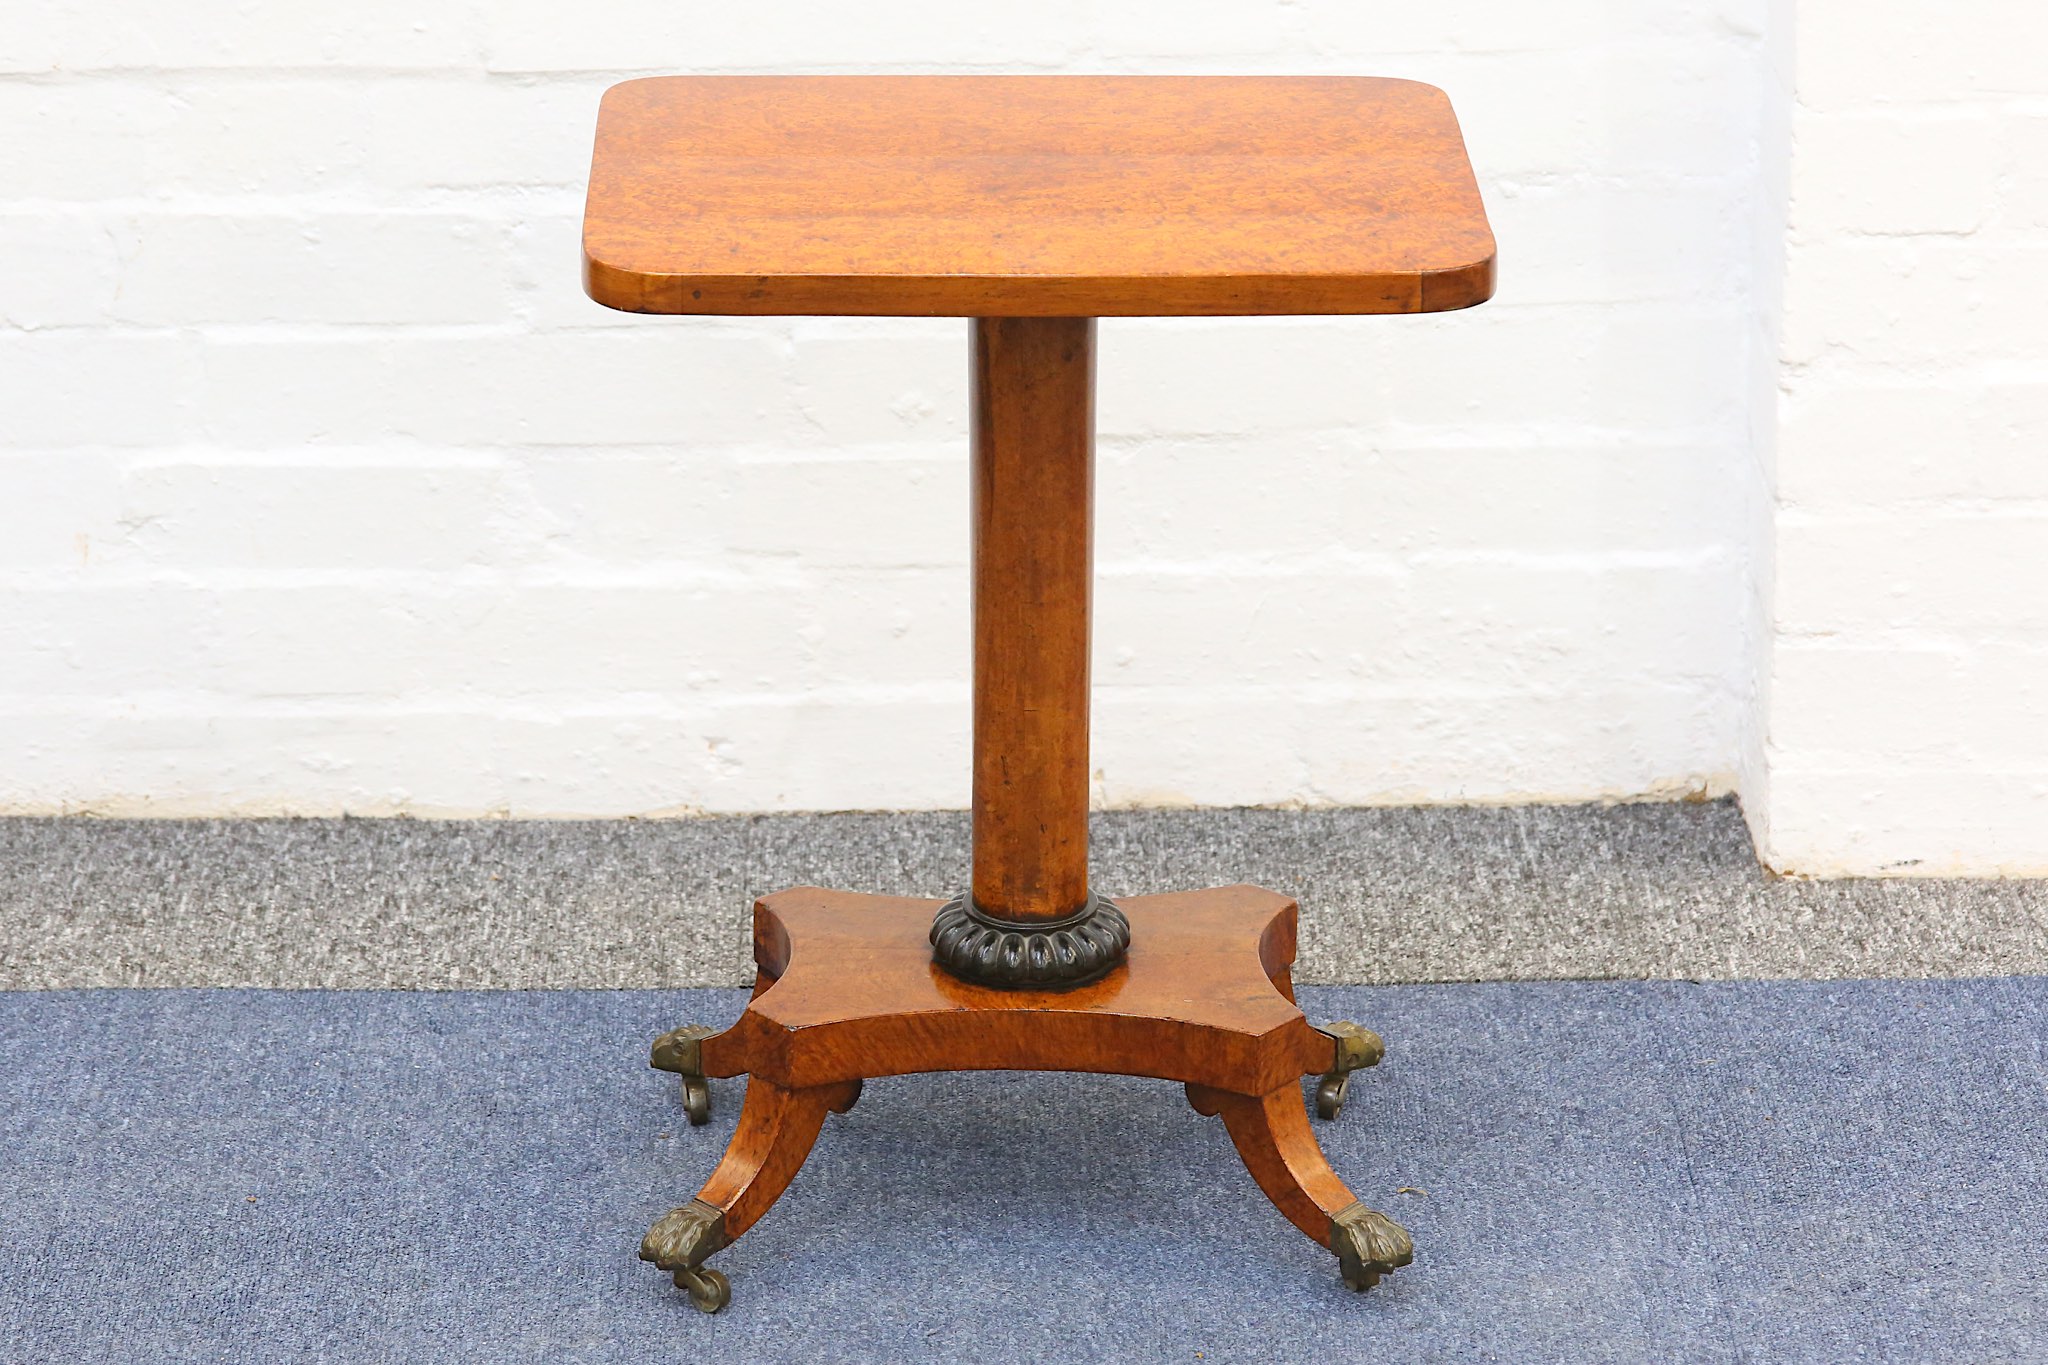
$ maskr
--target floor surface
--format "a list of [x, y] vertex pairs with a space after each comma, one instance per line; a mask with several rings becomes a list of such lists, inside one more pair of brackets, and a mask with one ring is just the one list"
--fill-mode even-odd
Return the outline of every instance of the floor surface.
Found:
[[650, 1036], [683, 1021], [727, 1022], [743, 1000], [738, 991], [306, 992], [219, 990], [0, 993], [0, 1353], [27, 1362], [1268, 1361], [2030, 1361], [2048, 1359], [2048, 1282], [2041, 1276], [2048, 1209], [2048, 977], [1923, 981], [1416, 985], [1304, 991], [1312, 1015], [1357, 1018], [1387, 1037], [1387, 1063], [1356, 1078], [1344, 1116], [1318, 1129], [1336, 1169], [1414, 1232], [1417, 1261], [1363, 1297], [1342, 1289], [1332, 1260], [1272, 1211], [1240, 1168], [1222, 1130], [1161, 1081], [996, 1073], [877, 1080], [851, 1114], [831, 1119], [807, 1169], [769, 1217], [715, 1261], [733, 1278], [732, 1306], [706, 1318], [633, 1254], [643, 1228], [709, 1173], [735, 1115], [740, 1082], [714, 1082], [714, 1123], [690, 1130], [667, 1077], [644, 1066]]
[[[0, 990], [100, 986], [252, 986], [286, 988], [646, 988], [740, 985], [752, 980], [747, 931], [750, 896], [800, 883], [943, 898], [967, 882], [967, 821], [959, 811], [583, 822], [429, 822], [405, 820], [139, 821], [0, 819]], [[1094, 883], [1108, 894], [1166, 891], [1253, 880], [1302, 900], [1300, 981], [1340, 983], [1583, 978], [1658, 979], [1921, 977], [2048, 973], [2048, 881], [1881, 880], [1822, 882], [1771, 879], [1757, 864], [1739, 812], [1731, 802], [1562, 807], [1158, 810], [1098, 813], [1093, 822]]]

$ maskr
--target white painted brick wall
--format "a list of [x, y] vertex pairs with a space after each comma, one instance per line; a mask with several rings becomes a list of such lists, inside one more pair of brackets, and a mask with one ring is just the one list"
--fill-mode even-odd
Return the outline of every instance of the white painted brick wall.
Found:
[[1767, 862], [1794, 873], [2048, 873], [2048, 330], [2048, 143], [2041, 109], [2048, 98], [2048, 23], [2037, 10], [1983, 1], [1936, 8], [1894, 0], [1799, 0], [1778, 437], [1768, 735], [1763, 770], [1745, 774], [1744, 800]]
[[[1757, 246], [1771, 167], [1772, 0], [1418, 4], [1331, 0], [985, 6], [921, 0], [728, 6], [643, 0], [590, 11], [537, 0], [349, 7], [18, 0], [0, 20], [0, 779], [0, 810], [559, 813], [963, 804], [966, 794], [965, 325], [956, 321], [639, 319], [608, 313], [580, 297], [575, 239], [595, 101], [616, 78], [684, 70], [1373, 72], [1435, 81], [1457, 102], [1503, 249], [1501, 294], [1480, 311], [1435, 319], [1110, 321], [1102, 325], [1098, 795], [1105, 803], [1562, 799], [1729, 788], [1758, 721], [1766, 536], [1757, 375], [1775, 363], [1774, 330], [1755, 321], [1780, 260]], [[1946, 564], [1945, 525], [1978, 505], [2007, 538], [1961, 532], [1971, 564], [2026, 551], [2030, 511], [1992, 501], [2043, 494], [2029, 436], [2048, 413], [2044, 375], [2009, 363], [2048, 197], [2011, 167], [2048, 144], [2048, 120], [2019, 101], [1950, 108], [1946, 90], [2024, 88], [2034, 68], [2014, 41], [1987, 66], [1953, 43], [1933, 76], [1851, 30], [1848, 67], [1807, 66], [1836, 160], [1911, 162], [1928, 193], [1831, 170], [1797, 200], [1815, 252], [1791, 270], [1787, 362], [1816, 379], [1787, 393], [1781, 497], [1810, 520], [1779, 548], [1803, 627], [1836, 609], [1879, 649], [1901, 628], [1964, 690], [2025, 676], [2038, 627], [1986, 616]], [[1826, 600], [1891, 501], [1944, 506], [1877, 580], [1978, 615], [1882, 626], [1885, 595]], [[1907, 370], [1968, 427], [1976, 464], [1912, 454], [1860, 478], [1857, 431], [1954, 433], [1889, 391]], [[1838, 789], [1840, 764], [1768, 788], [1778, 808]], [[1938, 365], [1961, 354], [1984, 382], [1959, 397]], [[1825, 502], [1858, 469], [1854, 512]], [[2001, 140], [1989, 162], [1973, 131], [1989, 119]], [[1872, 214], [1922, 236], [1866, 232]]]

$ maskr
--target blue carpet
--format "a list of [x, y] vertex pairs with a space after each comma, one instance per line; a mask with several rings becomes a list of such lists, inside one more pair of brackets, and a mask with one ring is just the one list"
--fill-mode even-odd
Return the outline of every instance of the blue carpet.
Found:
[[1338, 1171], [1415, 1233], [1417, 1262], [1362, 1298], [1341, 1289], [1331, 1260], [1272, 1212], [1239, 1167], [1218, 1122], [1198, 1118], [1165, 1082], [1002, 1073], [873, 1081], [857, 1110], [831, 1120], [808, 1167], [770, 1217], [717, 1260], [734, 1281], [733, 1306], [707, 1319], [633, 1255], [641, 1230], [709, 1172], [735, 1114], [740, 1082], [716, 1082], [714, 1124], [688, 1129], [667, 1078], [644, 1068], [647, 1039], [676, 1022], [736, 1016], [740, 992], [434, 994], [202, 991], [0, 994], [0, 1350], [9, 1361], [1237, 1361], [2047, 1361], [2048, 977], [1921, 982], [1412, 986], [1304, 991], [1313, 1014], [1357, 1018], [1385, 1034], [1389, 1061], [1355, 1080], [1349, 1110], [1319, 1131]]

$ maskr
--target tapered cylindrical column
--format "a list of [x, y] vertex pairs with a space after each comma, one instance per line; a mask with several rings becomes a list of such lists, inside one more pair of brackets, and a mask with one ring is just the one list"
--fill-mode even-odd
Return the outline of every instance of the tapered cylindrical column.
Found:
[[973, 604], [973, 899], [983, 911], [1006, 920], [1052, 920], [1072, 915], [1086, 903], [1093, 494], [1093, 319], [976, 319], [973, 338], [971, 496]]
[[1094, 979], [1121, 961], [1129, 933], [1120, 911], [1090, 892], [1087, 870], [1095, 321], [1087, 318], [983, 318], [972, 323], [972, 510], [974, 770], [972, 804], [973, 869], [970, 892], [942, 909], [932, 931], [938, 959], [958, 974], [990, 984], [1044, 987]]

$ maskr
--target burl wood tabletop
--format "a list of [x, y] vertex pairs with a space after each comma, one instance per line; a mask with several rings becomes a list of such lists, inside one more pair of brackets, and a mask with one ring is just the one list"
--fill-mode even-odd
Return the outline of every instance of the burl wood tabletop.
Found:
[[634, 79], [607, 91], [600, 113], [583, 236], [588, 294], [609, 307], [648, 313], [1084, 316], [1421, 312], [1471, 307], [1492, 294], [1495, 246], [1449, 99], [1438, 88], [1404, 80], [1347, 77], [730, 77]]

